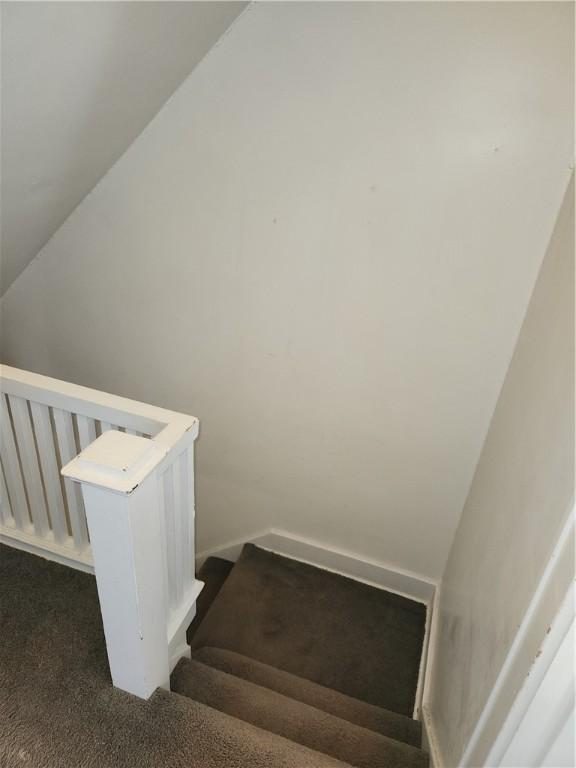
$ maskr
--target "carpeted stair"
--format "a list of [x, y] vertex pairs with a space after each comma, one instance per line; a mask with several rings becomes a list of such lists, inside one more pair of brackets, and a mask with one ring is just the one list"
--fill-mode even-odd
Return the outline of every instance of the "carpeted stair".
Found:
[[390, 765], [399, 768], [421, 768], [428, 763], [420, 749], [405, 744], [268, 689], [196, 661], [181, 660], [173, 675], [172, 689], [199, 702], [270, 732], [286, 738], [360, 768], [385, 768]]
[[426, 617], [425, 606], [409, 599], [261, 549], [247, 544], [191, 640], [194, 648], [206, 646], [227, 649], [374, 705], [411, 717], [413, 713]]
[[417, 747], [421, 744], [421, 722], [375, 706], [269, 666], [227, 650], [205, 647], [193, 652], [193, 659], [293, 699], [375, 732]]
[[[204, 600], [188, 636], [193, 648], [192, 659], [179, 662], [171, 677], [172, 691], [257, 728], [356, 768], [427, 768], [428, 756], [421, 748], [421, 724], [412, 718], [425, 623], [425, 606], [341, 576], [247, 545], [235, 565], [217, 558], [208, 558], [198, 576], [206, 583]], [[304, 765], [316, 766], [318, 757]]]
[[421, 750], [420, 724], [411, 718], [424, 630], [425, 608], [417, 603], [247, 545], [236, 564], [209, 558], [198, 575], [207, 584], [189, 635], [193, 647], [192, 660], [182, 660], [172, 673], [172, 691], [157, 690], [148, 702], [111, 687], [94, 577], [0, 545], [0, 767], [5, 768], [164, 768], [386, 768], [426, 768], [429, 756]]

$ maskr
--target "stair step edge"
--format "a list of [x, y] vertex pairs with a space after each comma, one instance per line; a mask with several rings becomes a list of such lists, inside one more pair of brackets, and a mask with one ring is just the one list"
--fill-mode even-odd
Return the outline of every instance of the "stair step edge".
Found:
[[[157, 689], [150, 701], [160, 702], [174, 711], [180, 725], [190, 713], [194, 730], [190, 733], [192, 738], [199, 732], [199, 725], [210, 721], [210, 737], [212, 741], [221, 729], [223, 744], [216, 754], [210, 754], [202, 764], [214, 768], [226, 768], [229, 764], [229, 748], [235, 748], [234, 758], [244, 757], [252, 768], [301, 768], [305, 765], [317, 768], [355, 768], [349, 764], [308, 748], [298, 743], [272, 733], [175, 692]], [[205, 727], [200, 727], [201, 732], [205, 732]]]
[[422, 732], [421, 723], [405, 716], [367, 703], [326, 687], [229, 650], [209, 647], [203, 647], [192, 652], [192, 658], [221, 671], [243, 679], [340, 718], [354, 724], [380, 734], [419, 748], [422, 742]]
[[428, 755], [416, 747], [364, 728], [268, 689], [193, 660], [182, 660], [177, 666], [172, 676], [172, 689], [177, 693], [275, 734], [359, 768], [428, 768]]

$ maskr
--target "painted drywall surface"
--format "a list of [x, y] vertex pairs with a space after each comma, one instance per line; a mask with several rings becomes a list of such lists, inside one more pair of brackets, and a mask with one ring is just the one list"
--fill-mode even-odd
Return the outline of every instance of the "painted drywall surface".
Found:
[[[570, 184], [528, 311], [486, 440], [442, 581], [439, 629], [432, 696], [430, 705], [446, 766], [457, 765], [498, 674], [542, 574], [570, 508], [574, 490], [574, 183]], [[560, 588], [555, 596], [559, 604], [564, 593]]]
[[90, 189], [118, 158], [241, 11], [246, 3], [222, 2], [3, 2], [1, 7], [2, 29], [2, 249], [0, 288], [3, 293]]
[[202, 422], [197, 451], [197, 542], [202, 551], [272, 527], [430, 578], [440, 576], [566, 184], [571, 158], [571, 7], [567, 4], [263, 3], [250, 7], [9, 290], [2, 303], [5, 362], [197, 415]]

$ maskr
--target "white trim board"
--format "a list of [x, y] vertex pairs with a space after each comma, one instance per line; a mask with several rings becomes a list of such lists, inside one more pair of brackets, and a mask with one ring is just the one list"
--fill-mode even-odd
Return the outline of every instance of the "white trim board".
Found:
[[552, 624], [556, 613], [554, 606], [556, 602], [555, 594], [565, 592], [566, 586], [572, 582], [574, 570], [574, 540], [576, 521], [576, 511], [572, 503], [570, 512], [517, 632], [496, 680], [461, 758], [458, 768], [470, 768], [483, 764], [494, 744], [524, 680], [537, 656], [548, 629]]
[[[526, 685], [522, 686], [528, 675], [532, 675], [534, 663], [540, 659], [543, 641], [547, 638], [548, 627], [554, 628], [558, 623], [554, 609], [550, 612], [550, 607], [556, 601], [551, 599], [552, 594], [563, 590], [573, 580], [574, 544], [576, 513], [572, 507], [556, 544], [507, 655], [494, 686], [460, 760], [458, 768], [470, 768], [481, 765], [498, 765], [492, 759], [501, 757], [501, 750], [498, 755], [495, 750], [512, 738], [511, 734], [518, 725], [514, 718], [518, 708], [527, 703]], [[431, 691], [436, 649], [439, 638], [439, 609], [441, 586], [440, 584], [434, 598], [429, 645], [427, 654], [423, 701], [421, 712], [425, 747], [431, 754], [431, 768], [441, 768], [445, 767], [434, 721], [434, 713], [431, 707]]]
[[[494, 766], [545, 765], [574, 766], [574, 727], [568, 724], [568, 737], [572, 729], [572, 737], [557, 744], [558, 738], [569, 718], [574, 716], [574, 652], [575, 644], [576, 588], [572, 582], [563, 602], [545, 637], [528, 675], [487, 758], [487, 765]], [[558, 763], [545, 758], [554, 747]]]
[[[420, 701], [416, 696], [416, 703], [417, 711], [414, 717], [422, 722], [422, 747], [430, 756], [430, 768], [444, 768], [445, 765], [440, 748], [431, 707], [429, 702], [432, 682], [432, 674], [436, 656], [439, 633], [439, 612], [441, 584], [437, 588], [428, 609], [427, 620], [427, 631], [423, 653], [418, 688], [421, 695]], [[421, 680], [423, 685], [420, 690]]]
[[93, 574], [94, 568], [90, 551], [80, 553], [58, 543], [39, 538], [34, 535], [6, 526], [0, 525], [0, 543], [29, 553], [74, 569]]
[[426, 672], [423, 683], [423, 687], [421, 701], [421, 706], [424, 707], [428, 705], [430, 700], [432, 681], [432, 672], [434, 665], [439, 637], [439, 611], [442, 585], [439, 583], [430, 606], [430, 628], [428, 640], [428, 644], [426, 648]]
[[419, 575], [398, 569], [390, 565], [365, 558], [357, 554], [334, 548], [330, 548], [318, 542], [278, 529], [267, 529], [221, 546], [197, 554], [198, 567], [208, 556], [218, 556], [233, 561], [237, 560], [245, 543], [250, 543], [265, 549], [291, 558], [409, 598], [429, 606], [435, 593], [436, 583]]
[[422, 729], [422, 749], [428, 753], [430, 757], [430, 763], [429, 768], [444, 768], [444, 763], [441, 754], [435, 728], [433, 717], [430, 708], [425, 704], [423, 704], [420, 711], [421, 715]]
[[419, 671], [413, 716], [413, 719], [424, 721], [423, 708], [428, 699], [431, 680], [431, 670], [433, 665], [436, 648], [438, 629], [438, 613], [437, 609], [439, 604], [440, 588], [439, 584], [435, 590], [434, 594], [427, 606], [425, 633]]

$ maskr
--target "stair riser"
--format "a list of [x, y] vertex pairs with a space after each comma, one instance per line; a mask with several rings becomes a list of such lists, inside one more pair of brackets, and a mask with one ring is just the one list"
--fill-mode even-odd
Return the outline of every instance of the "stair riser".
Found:
[[224, 649], [212, 648], [203, 648], [193, 652], [192, 657], [196, 660], [209, 666], [266, 688], [380, 734], [417, 747], [421, 747], [421, 726], [420, 722], [366, 703], [291, 674]]
[[275, 734], [360, 768], [427, 768], [428, 756], [417, 748], [395, 741], [269, 690], [193, 661], [183, 661], [177, 666], [172, 681], [172, 689], [201, 703]]

